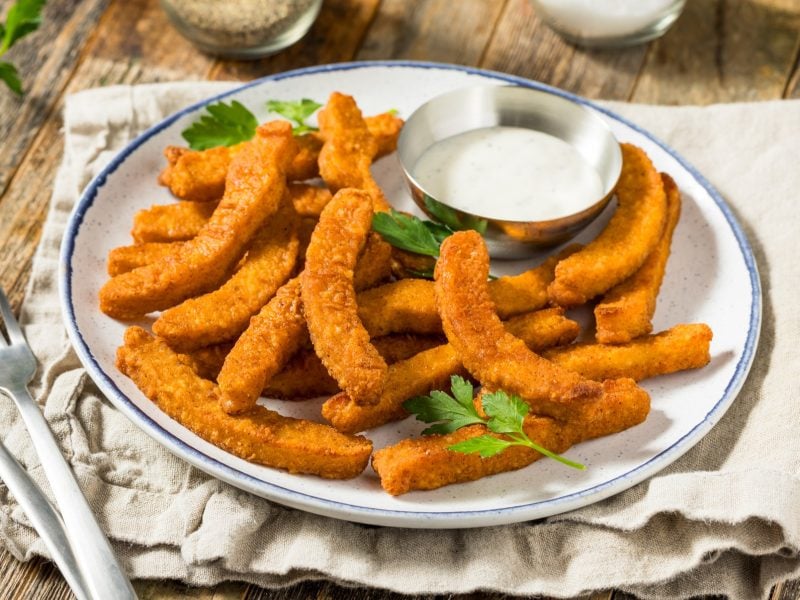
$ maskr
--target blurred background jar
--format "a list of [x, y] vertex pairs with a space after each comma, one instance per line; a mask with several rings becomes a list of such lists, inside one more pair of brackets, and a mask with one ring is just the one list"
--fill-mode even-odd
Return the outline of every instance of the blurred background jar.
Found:
[[547, 25], [567, 40], [580, 45], [598, 47], [628, 46], [646, 42], [663, 35], [679, 16], [687, 0], [530, 0], [538, 14]]
[[201, 50], [210, 54], [239, 59], [253, 59], [277, 52], [296, 42], [304, 36], [316, 19], [322, 4], [322, 0], [161, 0], [161, 4], [175, 28]]

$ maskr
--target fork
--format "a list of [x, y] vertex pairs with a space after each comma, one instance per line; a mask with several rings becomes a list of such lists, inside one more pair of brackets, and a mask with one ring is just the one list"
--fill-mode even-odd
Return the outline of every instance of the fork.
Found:
[[5, 293], [0, 287], [0, 316], [4, 322], [8, 339], [0, 333], [0, 389], [13, 399], [28, 431], [45, 474], [49, 482], [64, 521], [65, 531], [90, 597], [99, 600], [116, 600], [135, 599], [136, 595], [125, 573], [119, 564], [107, 539], [96, 520], [67, 462], [63, 456], [38, 405], [31, 396], [27, 388], [37, 369], [37, 362], [13, 314]]

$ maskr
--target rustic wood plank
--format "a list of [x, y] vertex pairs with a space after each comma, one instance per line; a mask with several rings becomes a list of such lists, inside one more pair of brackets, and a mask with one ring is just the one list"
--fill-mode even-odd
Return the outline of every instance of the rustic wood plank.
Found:
[[800, 13], [796, 0], [763, 0], [756, 2], [741, 2], [737, 0], [695, 0], [687, 3], [684, 13], [664, 37], [654, 42], [631, 99], [638, 102], [669, 104], [706, 104], [716, 102], [764, 100], [781, 98], [794, 65], [800, 30]]
[[[63, 2], [47, 4], [43, 12], [43, 22], [40, 29], [17, 43], [3, 58], [16, 65], [23, 79], [25, 95], [21, 100], [2, 85], [0, 92], [0, 138], [3, 142], [0, 146], [0, 196], [2, 195], [25, 154], [37, 130], [52, 111], [60, 94], [73, 71], [82, 48], [90, 31], [96, 24], [109, 0], [68, 0]], [[0, 3], [0, 14], [4, 15], [11, 1], [5, 0]]]
[[800, 599], [800, 579], [798, 579], [778, 584], [774, 587], [770, 596], [770, 600], [796, 600]]
[[487, 2], [483, 0], [465, 0], [455, 3], [448, 0], [384, 0], [358, 54], [360, 60], [389, 59], [400, 59], [450, 62], [469, 65], [477, 65], [493, 32], [506, 0]]
[[380, 0], [325, 0], [317, 20], [303, 39], [289, 48], [275, 55], [254, 61], [237, 61], [219, 60], [209, 75], [210, 78], [220, 80], [232, 79], [237, 80], [249, 80], [275, 73], [308, 66], [352, 60], [375, 14]]
[[50, 562], [37, 558], [25, 563], [19, 563], [6, 549], [0, 549], [0, 597], [9, 600], [72, 600], [74, 596], [56, 567]]
[[493, 37], [480, 64], [484, 68], [502, 71], [541, 81], [592, 98], [625, 99], [630, 95], [646, 53], [646, 46], [614, 50], [594, 50], [577, 47], [564, 41], [541, 21], [528, 0], [509, 0], [501, 17]]
[[787, 83], [784, 95], [785, 98], [800, 98], [800, 40], [799, 38], [795, 52], [795, 57], [791, 75]]

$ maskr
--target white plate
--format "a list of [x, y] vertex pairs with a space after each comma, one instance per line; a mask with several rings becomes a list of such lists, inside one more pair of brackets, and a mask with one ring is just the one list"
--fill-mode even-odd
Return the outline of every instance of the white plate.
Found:
[[[664, 468], [698, 442], [722, 416], [739, 391], [752, 362], [760, 327], [761, 299], [757, 269], [746, 238], [724, 201], [705, 179], [673, 151], [640, 128], [580, 98], [534, 82], [502, 74], [440, 64], [388, 62], [339, 64], [294, 71], [262, 79], [174, 114], [133, 141], [89, 185], [74, 210], [62, 245], [60, 283], [65, 321], [75, 349], [92, 378], [112, 402], [148, 434], [178, 456], [218, 478], [276, 502], [323, 515], [365, 523], [407, 527], [440, 528], [486, 526], [535, 519], [581, 507], [620, 492]], [[111, 248], [130, 243], [129, 232], [134, 214], [144, 206], [172, 201], [168, 191], [156, 184], [156, 175], [164, 164], [162, 149], [169, 144], [183, 144], [180, 134], [201, 112], [204, 104], [223, 98], [240, 100], [262, 119], [267, 119], [265, 100], [311, 98], [323, 102], [333, 90], [354, 95], [366, 115], [394, 108], [404, 117], [434, 95], [473, 84], [499, 85], [511, 83], [562, 95], [598, 111], [620, 140], [643, 146], [657, 167], [673, 175], [683, 193], [684, 205], [654, 322], [657, 331], [678, 323], [705, 322], [713, 328], [712, 364], [702, 370], [661, 377], [643, 383], [652, 396], [652, 412], [645, 423], [619, 434], [575, 446], [566, 455], [589, 466], [581, 473], [545, 459], [522, 470], [428, 492], [417, 492], [394, 498], [383, 492], [371, 468], [353, 481], [329, 481], [310, 476], [299, 476], [245, 462], [207, 443], [163, 414], [114, 368], [114, 356], [126, 326], [107, 317], [98, 311], [97, 292], [106, 279], [105, 258]], [[393, 155], [376, 163], [374, 173], [396, 207], [410, 210], [413, 206]], [[369, 432], [376, 449], [419, 432], [421, 425], [410, 419]], [[282, 413], [319, 419], [319, 402], [291, 403], [268, 401]], [[494, 270], [521, 271], [527, 263], [504, 264]], [[598, 225], [581, 237], [594, 234]]]

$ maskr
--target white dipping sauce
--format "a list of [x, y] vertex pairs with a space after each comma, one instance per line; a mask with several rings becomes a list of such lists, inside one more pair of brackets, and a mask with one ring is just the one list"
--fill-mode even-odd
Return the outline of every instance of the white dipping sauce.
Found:
[[452, 207], [475, 215], [511, 221], [540, 221], [563, 217], [587, 208], [603, 196], [603, 184], [597, 172], [573, 146], [554, 136], [524, 128], [498, 126], [473, 130], [436, 142], [421, 155], [412, 169], [414, 178], [432, 197]]
[[563, 29], [574, 35], [585, 37], [601, 37], [630, 35], [645, 29], [675, 10], [676, 0], [537, 0], [539, 6]]

